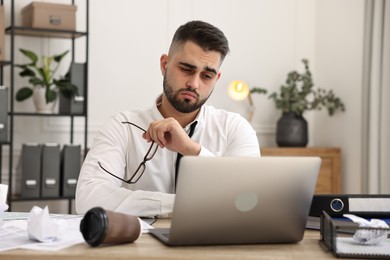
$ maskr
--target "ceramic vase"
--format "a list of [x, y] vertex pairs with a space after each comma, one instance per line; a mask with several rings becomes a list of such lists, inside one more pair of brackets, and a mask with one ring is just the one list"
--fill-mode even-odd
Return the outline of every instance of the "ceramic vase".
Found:
[[33, 102], [35, 106], [36, 110], [37, 113], [41, 113], [50, 114], [54, 112], [54, 108], [56, 103], [56, 99], [53, 101], [48, 103], [46, 102], [45, 93], [45, 88], [41, 87], [35, 87], [33, 91]]
[[284, 112], [281, 117], [277, 122], [276, 144], [280, 147], [306, 147], [308, 140], [308, 127], [307, 122], [303, 116], [296, 114], [292, 112]]

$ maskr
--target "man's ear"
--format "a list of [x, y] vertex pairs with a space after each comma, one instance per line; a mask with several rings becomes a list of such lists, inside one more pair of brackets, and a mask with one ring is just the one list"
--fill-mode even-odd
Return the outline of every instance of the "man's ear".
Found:
[[162, 75], [166, 75], [165, 74], [167, 68], [168, 60], [168, 55], [164, 54], [160, 57], [160, 68]]

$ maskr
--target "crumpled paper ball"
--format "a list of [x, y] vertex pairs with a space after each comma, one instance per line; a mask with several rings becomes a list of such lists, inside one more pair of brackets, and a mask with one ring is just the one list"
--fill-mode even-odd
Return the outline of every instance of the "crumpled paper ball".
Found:
[[44, 209], [35, 206], [31, 209], [28, 221], [27, 232], [30, 239], [33, 239], [42, 242], [49, 242], [59, 240], [64, 234], [67, 229], [68, 225], [66, 221], [62, 219], [54, 219], [50, 217], [47, 205]]
[[[359, 224], [359, 228], [366, 228], [364, 227], [373, 228], [382, 228], [381, 230], [377, 230], [361, 229], [357, 230], [353, 236], [354, 241], [362, 245], [375, 245], [380, 243], [386, 240], [388, 234], [390, 234], [390, 230], [388, 225], [385, 221], [378, 219], [372, 219], [369, 221], [365, 219], [352, 214], [344, 214], [343, 216], [347, 218], [358, 224]], [[389, 229], [388, 231], [382, 229]]]

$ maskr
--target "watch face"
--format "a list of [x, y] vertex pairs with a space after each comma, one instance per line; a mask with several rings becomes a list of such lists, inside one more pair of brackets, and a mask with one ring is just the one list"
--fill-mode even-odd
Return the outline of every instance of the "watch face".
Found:
[[339, 212], [344, 209], [344, 204], [342, 200], [337, 198], [335, 199], [333, 199], [330, 203], [330, 208], [335, 212]]

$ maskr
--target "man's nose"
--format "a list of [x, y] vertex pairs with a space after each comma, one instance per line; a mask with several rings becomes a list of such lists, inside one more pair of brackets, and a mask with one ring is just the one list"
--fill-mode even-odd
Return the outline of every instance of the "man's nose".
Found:
[[187, 84], [186, 86], [191, 88], [194, 89], [198, 89], [200, 84], [200, 75], [196, 74], [193, 75], [188, 79]]

